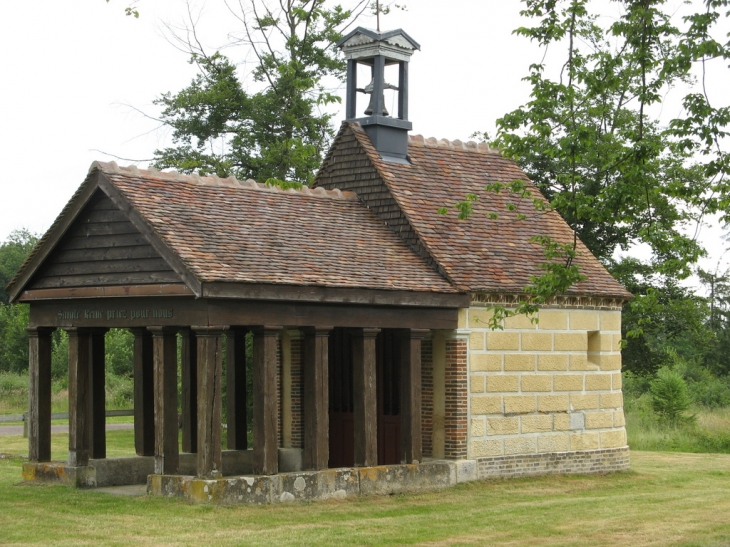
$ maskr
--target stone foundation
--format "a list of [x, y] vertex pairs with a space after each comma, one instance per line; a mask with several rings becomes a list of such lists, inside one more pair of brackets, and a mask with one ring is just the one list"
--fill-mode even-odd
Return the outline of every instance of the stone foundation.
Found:
[[629, 469], [630, 458], [628, 446], [621, 448], [575, 452], [565, 452], [477, 458], [477, 475], [478, 479], [495, 478], [503, 478], [561, 473], [566, 474], [593, 474], [620, 471]]
[[226, 477], [217, 479], [202, 479], [191, 476], [171, 475], [151, 475], [148, 479], [148, 494], [180, 498], [195, 502], [219, 504], [264, 504], [303, 500], [343, 499], [363, 495], [381, 495], [443, 488], [451, 486], [459, 482], [457, 462], [434, 461], [420, 464], [382, 466], [366, 468], [345, 468], [289, 473], [267, 476]]
[[[318, 471], [291, 471], [269, 476], [246, 475], [247, 471], [215, 479], [202, 479], [189, 474], [167, 475], [153, 475], [153, 457], [112, 458], [104, 460], [91, 460], [89, 466], [73, 467], [61, 462], [38, 463], [30, 462], [23, 464], [23, 478], [27, 481], [47, 482], [83, 488], [132, 484], [147, 484], [147, 492], [151, 495], [178, 497], [194, 502], [220, 504], [264, 504], [303, 500], [341, 499], [363, 495], [383, 495], [439, 489], [474, 480], [560, 473], [585, 474], [605, 473], [629, 469], [629, 448], [623, 447], [616, 449], [478, 458], [474, 460], [435, 460], [413, 465], [395, 465], [364, 468], [343, 468]], [[235, 463], [242, 465], [246, 463], [246, 450], [224, 458], [224, 468]], [[181, 460], [181, 472], [194, 473], [194, 454], [183, 454]]]
[[[27, 462], [23, 464], [23, 480], [35, 482], [57, 483], [80, 488], [147, 484], [148, 476], [154, 474], [154, 457], [133, 456], [129, 457], [98, 459], [90, 459], [88, 466], [76, 467], [70, 466], [65, 462]], [[223, 474], [228, 475], [251, 474], [253, 469], [253, 452], [249, 450], [234, 451], [228, 450], [222, 452]], [[279, 468], [286, 472], [300, 471], [302, 467], [302, 451], [298, 449], [279, 449]], [[183, 476], [196, 474], [197, 454], [189, 453], [181, 453], [179, 463], [179, 473]]]

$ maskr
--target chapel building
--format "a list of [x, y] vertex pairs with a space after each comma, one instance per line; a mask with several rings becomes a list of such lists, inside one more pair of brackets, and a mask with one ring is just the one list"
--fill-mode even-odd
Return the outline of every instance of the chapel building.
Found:
[[[490, 330], [491, 305], [514, 308], [545, 259], [534, 235], [572, 242], [573, 231], [555, 210], [536, 210], [532, 199], [544, 199], [517, 164], [485, 145], [408, 136], [408, 64], [418, 44], [402, 30], [383, 33], [358, 28], [338, 42], [348, 59], [347, 115], [310, 189], [286, 190], [253, 182], [156, 171], [95, 161], [85, 180], [9, 285], [12, 302], [30, 303], [30, 459], [23, 471], [26, 480], [54, 480], [80, 486], [147, 483], [149, 492], [224, 503], [280, 501], [433, 488], [473, 479], [561, 472], [605, 472], [629, 466], [621, 387], [621, 307], [631, 296], [579, 241], [576, 263], [586, 278], [540, 309], [535, 318], [516, 315]], [[106, 458], [104, 371], [104, 334], [111, 328], [129, 328], [134, 335], [134, 424], [136, 457]], [[58, 328], [69, 332], [69, 450], [61, 462], [51, 451], [51, 335]], [[480, 195], [470, 219], [436, 213], [470, 194]], [[484, 192], [485, 184], [523, 180], [532, 197], [520, 200], [506, 192]], [[397, 98], [397, 112], [387, 112], [385, 91]], [[358, 117], [358, 93], [369, 100], [364, 116]], [[364, 68], [371, 83], [357, 87]]]

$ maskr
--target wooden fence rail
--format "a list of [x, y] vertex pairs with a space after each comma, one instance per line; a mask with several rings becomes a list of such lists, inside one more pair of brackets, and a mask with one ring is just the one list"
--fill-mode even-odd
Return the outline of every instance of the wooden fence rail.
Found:
[[[23, 421], [23, 436], [27, 438], [28, 430], [27, 413], [11, 415], [0, 415], [0, 423]], [[108, 417], [133, 416], [135, 412], [132, 410], [105, 410], [105, 416]], [[51, 420], [64, 419], [69, 419], [69, 412], [65, 412], [63, 413], [51, 413]]]

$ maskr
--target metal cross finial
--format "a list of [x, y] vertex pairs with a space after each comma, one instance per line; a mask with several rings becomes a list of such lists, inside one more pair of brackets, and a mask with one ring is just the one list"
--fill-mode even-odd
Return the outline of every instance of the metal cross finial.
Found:
[[376, 0], [376, 8], [377, 28], [377, 32], [380, 33], [380, 15], [379, 0]]

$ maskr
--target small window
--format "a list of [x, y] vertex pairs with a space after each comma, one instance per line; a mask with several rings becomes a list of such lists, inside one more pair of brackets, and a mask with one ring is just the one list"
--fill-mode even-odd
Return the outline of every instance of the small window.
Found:
[[600, 366], [600, 331], [587, 331], [587, 359], [589, 363], [596, 366]]

